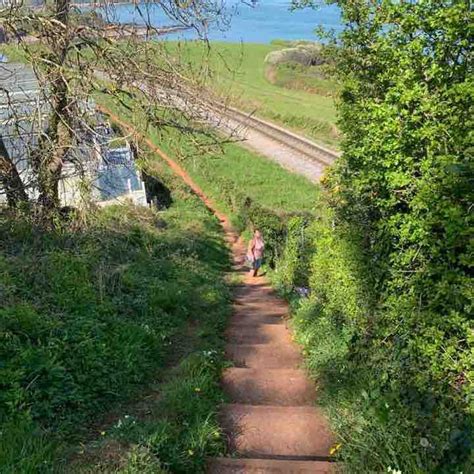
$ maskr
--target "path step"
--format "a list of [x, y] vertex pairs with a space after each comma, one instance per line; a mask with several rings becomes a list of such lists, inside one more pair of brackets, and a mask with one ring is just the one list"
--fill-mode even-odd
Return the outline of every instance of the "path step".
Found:
[[290, 344], [281, 345], [275, 344], [226, 344], [226, 351], [227, 358], [233, 361], [236, 367], [252, 368], [283, 369], [297, 369], [301, 364], [302, 359], [299, 351], [294, 345]]
[[288, 307], [287, 303], [275, 301], [271, 296], [263, 297], [256, 295], [254, 296], [241, 297], [234, 300], [234, 305], [237, 309], [240, 307], [256, 311], [262, 310], [276, 314], [284, 314], [288, 313]]
[[328, 474], [335, 473], [334, 464], [326, 461], [305, 461], [283, 460], [259, 459], [218, 458], [210, 461], [208, 465], [208, 473], [211, 474]]
[[302, 370], [286, 369], [262, 369], [228, 368], [223, 375], [223, 386], [225, 391], [232, 401], [239, 404], [262, 405], [294, 406], [298, 405], [303, 406], [313, 406], [315, 399], [315, 389], [313, 385], [307, 378]]
[[230, 324], [248, 325], [269, 324], [277, 324], [284, 325], [283, 314], [275, 314], [263, 312], [259, 312], [248, 310], [234, 310], [234, 312], [230, 318]]
[[256, 283], [254, 284], [245, 284], [239, 285], [234, 288], [233, 293], [236, 298], [245, 298], [251, 295], [256, 295], [260, 297], [266, 297], [271, 296], [277, 301], [284, 301], [277, 298], [274, 291], [270, 285], [262, 283]]
[[234, 344], [266, 344], [270, 343], [283, 344], [291, 344], [291, 336], [284, 324], [262, 324], [256, 325], [234, 323], [230, 325], [226, 331], [226, 338]]
[[270, 456], [291, 457], [312, 457], [325, 458], [329, 456], [329, 452], [333, 442], [326, 420], [320, 411], [315, 407], [304, 407], [256, 406], [236, 404], [225, 404], [222, 408], [220, 415], [221, 425], [228, 437], [230, 448], [242, 457], [266, 457]]

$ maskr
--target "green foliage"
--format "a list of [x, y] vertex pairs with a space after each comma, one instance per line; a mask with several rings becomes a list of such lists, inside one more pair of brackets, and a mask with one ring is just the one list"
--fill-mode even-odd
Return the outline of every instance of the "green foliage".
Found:
[[[217, 418], [217, 408], [223, 401], [223, 396], [220, 386], [220, 378], [223, 367], [223, 342], [221, 338], [216, 339], [216, 334], [221, 334], [225, 321], [226, 312], [222, 312], [222, 317], [205, 319], [203, 323], [213, 334], [210, 338], [202, 337], [189, 355], [168, 375], [168, 380], [160, 386], [160, 395], [146, 404], [147, 416], [122, 415], [103, 435], [98, 443], [99, 450], [95, 455], [95, 461], [91, 463], [84, 460], [69, 467], [72, 473], [139, 473], [143, 472], [204, 473], [206, 460], [209, 456], [222, 456], [225, 452], [225, 442]], [[108, 460], [105, 454], [110, 446], [115, 446], [115, 455]], [[196, 349], [207, 346], [218, 349]]]
[[472, 98], [474, 90], [471, 74], [469, 28], [472, 19], [467, 2], [381, 2], [376, 3], [339, 1], [347, 27], [339, 39], [338, 68], [342, 85], [339, 126], [344, 134], [342, 148], [344, 153], [324, 183], [327, 191], [320, 205], [318, 218], [310, 226], [315, 250], [310, 274], [311, 300], [296, 309], [295, 324], [299, 340], [305, 345], [309, 366], [324, 386], [324, 399], [343, 444], [340, 455], [350, 472], [384, 471], [389, 467], [406, 472], [471, 472], [473, 468], [473, 381], [474, 369], [471, 266], [472, 262]]
[[[293, 61], [276, 65], [272, 67], [268, 67], [266, 73], [267, 80], [276, 85], [283, 88], [305, 91], [309, 93], [316, 94], [323, 96], [335, 96], [337, 92], [337, 84], [328, 78], [324, 66], [306, 66]], [[318, 120], [330, 130], [335, 128], [331, 124], [322, 120]], [[318, 122], [314, 118], [309, 122]], [[302, 126], [305, 119], [301, 118]]]
[[279, 290], [290, 295], [295, 286], [300, 287], [307, 287], [311, 257], [314, 251], [313, 241], [308, 224], [312, 220], [310, 215], [304, 216], [294, 216], [288, 219], [286, 226], [285, 239], [281, 244], [281, 248], [280, 255], [276, 263], [276, 267], [272, 280]]
[[[162, 468], [159, 462], [148, 450], [141, 447], [134, 447], [130, 452], [126, 461], [126, 465], [122, 469], [115, 471], [119, 474], [165, 474], [167, 471]], [[95, 472], [99, 472], [96, 469]]]
[[47, 472], [57, 455], [53, 450], [59, 443], [82, 437], [81, 429], [115, 402], [126, 399], [164, 366], [170, 354], [180, 352], [176, 345], [184, 328], [191, 322], [197, 325], [205, 317], [211, 322], [201, 330], [216, 334], [207, 343], [211, 344], [222, 330], [227, 312], [228, 293], [220, 275], [228, 266], [227, 252], [220, 237], [218, 224], [197, 199], [186, 194], [168, 212], [157, 215], [146, 209], [121, 206], [102, 210], [88, 223], [79, 226], [75, 220], [47, 232], [17, 215], [0, 215], [1, 254], [0, 263], [0, 294], [3, 300], [0, 315], [0, 427], [2, 434], [0, 445], [0, 471], [5, 472], [39, 472], [30, 468], [41, 459]]
[[338, 148], [338, 144], [340, 139], [340, 133], [335, 125], [319, 117], [302, 117], [300, 114], [296, 113], [297, 107], [279, 112], [266, 107], [261, 108], [261, 115], [273, 121], [281, 123], [285, 126], [304, 134], [310, 137], [310, 138], [319, 139], [323, 136], [326, 138], [322, 141], [328, 144], [334, 148]]
[[2, 424], [1, 429], [2, 438], [0, 444], [0, 461], [1, 472], [5, 474], [12, 474], [23, 473], [28, 474], [52, 472], [58, 446], [56, 442], [47, 438], [29, 418], [27, 414], [24, 416], [18, 416]]

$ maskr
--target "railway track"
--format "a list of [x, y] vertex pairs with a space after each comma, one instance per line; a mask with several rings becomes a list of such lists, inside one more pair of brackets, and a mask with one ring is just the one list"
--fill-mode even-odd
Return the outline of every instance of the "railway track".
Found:
[[[319, 181], [326, 167], [331, 165], [338, 158], [340, 154], [279, 126], [224, 104], [203, 100], [194, 102], [191, 96], [183, 98], [173, 90], [161, 89], [152, 86], [155, 97], [160, 97], [162, 101], [177, 109], [187, 111], [199, 121], [210, 125], [231, 137], [235, 137], [243, 141], [243, 145], [278, 163], [291, 171], [302, 175], [315, 182]], [[143, 82], [137, 82], [136, 87], [146, 94], [151, 87]], [[109, 79], [109, 76], [105, 73], [97, 71], [96, 76]]]
[[298, 154], [309, 160], [318, 162], [325, 166], [331, 165], [335, 159], [339, 157], [340, 153], [328, 149], [308, 139], [267, 121], [241, 111], [232, 107], [212, 107], [218, 115], [223, 115], [232, 122], [236, 122], [246, 128], [251, 129], [293, 150]]

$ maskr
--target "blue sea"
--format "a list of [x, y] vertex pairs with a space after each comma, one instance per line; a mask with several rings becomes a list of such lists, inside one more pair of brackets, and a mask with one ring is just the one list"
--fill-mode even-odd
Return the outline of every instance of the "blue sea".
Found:
[[[291, 0], [258, 0], [254, 6], [235, 0], [227, 0], [226, 20], [219, 24], [209, 23], [207, 37], [211, 40], [238, 42], [268, 43], [275, 39], [296, 40], [316, 40], [315, 30], [318, 26], [322, 26], [339, 31], [341, 27], [339, 11], [336, 5], [323, 5], [315, 10], [309, 8], [294, 11], [290, 10]], [[161, 6], [146, 6], [141, 4], [138, 11], [134, 5], [116, 5], [107, 15], [112, 22], [144, 24], [148, 22], [155, 27], [160, 27], [177, 24], [178, 22], [167, 17]], [[191, 30], [168, 36], [172, 38], [182, 37], [190, 39], [199, 37], [197, 32]]]

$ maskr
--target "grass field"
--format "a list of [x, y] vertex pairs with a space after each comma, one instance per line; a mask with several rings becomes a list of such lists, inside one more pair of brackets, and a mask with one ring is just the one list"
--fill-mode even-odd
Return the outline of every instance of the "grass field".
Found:
[[[262, 117], [276, 122], [333, 147], [337, 147], [339, 137], [336, 127], [336, 111], [333, 98], [329, 94], [336, 89], [331, 81], [311, 78], [301, 69], [283, 71], [278, 81], [270, 81], [267, 76], [265, 58], [268, 53], [282, 48], [282, 44], [257, 44], [247, 43], [241, 44], [212, 42], [209, 50], [201, 44], [191, 42], [179, 48], [181, 61], [188, 61], [195, 66], [208, 65], [211, 76], [208, 83], [226, 97], [230, 97], [233, 104], [246, 111], [253, 112]], [[321, 94], [308, 92], [311, 83], [314, 90], [320, 90]], [[177, 44], [170, 43], [167, 48], [171, 53]], [[285, 87], [285, 84], [290, 84], [292, 88]], [[301, 84], [301, 91], [296, 87]]]

